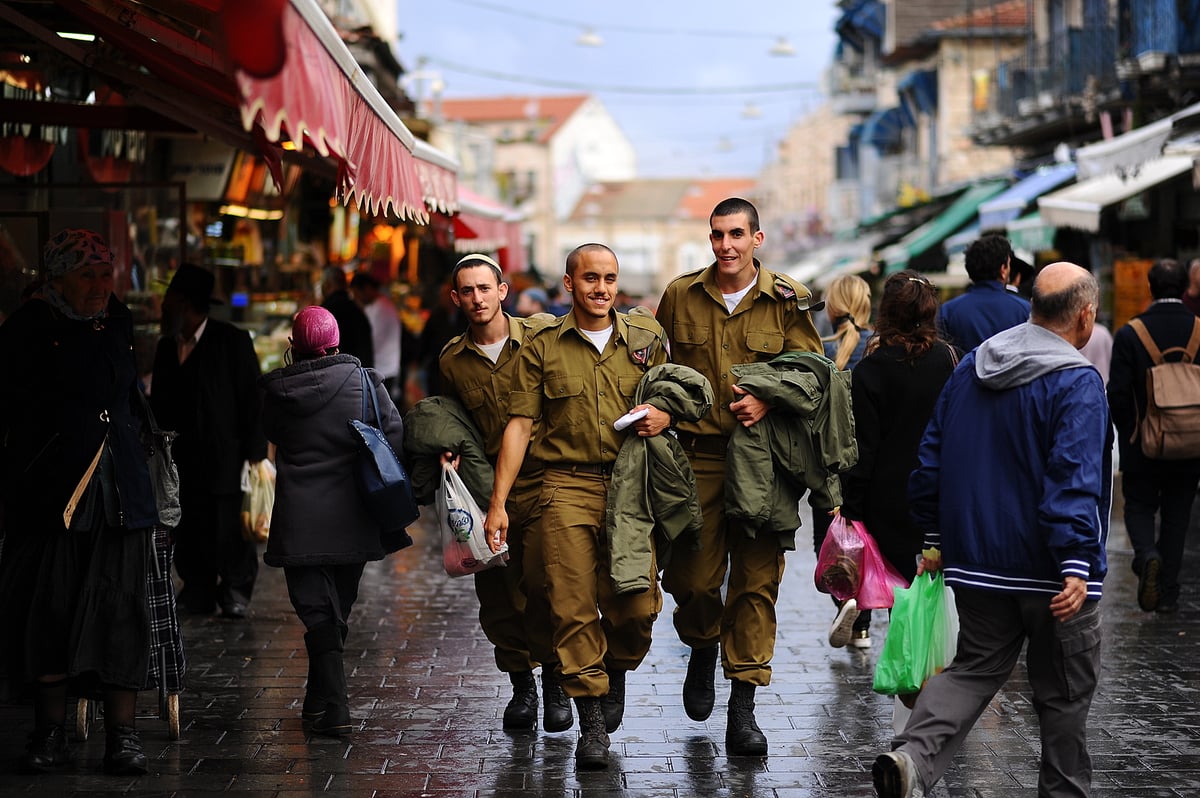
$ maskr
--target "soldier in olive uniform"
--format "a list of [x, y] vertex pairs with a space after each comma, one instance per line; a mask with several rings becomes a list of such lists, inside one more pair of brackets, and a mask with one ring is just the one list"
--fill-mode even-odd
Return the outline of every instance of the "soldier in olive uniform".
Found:
[[[532, 669], [542, 662], [543, 729], [553, 732], [564, 731], [573, 725], [572, 708], [558, 681], [545, 596], [540, 590], [526, 597], [526, 585], [542, 585], [540, 557], [534, 557], [524, 546], [525, 531], [533, 527], [541, 515], [538, 504], [543, 466], [535, 457], [526, 457], [506, 506], [513, 523], [508, 536], [510, 560], [507, 568], [492, 568], [475, 574], [475, 588], [480, 604], [480, 625], [494, 646], [497, 667], [510, 677], [514, 693], [504, 712], [503, 726], [510, 729], [533, 729], [539, 704]], [[536, 327], [544, 326], [547, 321], [512, 318], [501, 310], [508, 288], [494, 259], [474, 253], [461, 259], [451, 274], [451, 299], [468, 319], [468, 331], [452, 339], [441, 352], [439, 363], [443, 391], [463, 403], [481, 431], [488, 459], [495, 465], [508, 415], [508, 400], [521, 346]], [[453, 462], [453, 452], [442, 459]]]
[[[540, 524], [527, 532], [527, 545], [543, 555], [546, 592], [563, 689], [576, 700], [581, 732], [576, 752], [577, 767], [594, 770], [608, 766], [609, 733], [618, 728], [624, 709], [625, 673], [638, 667], [649, 649], [653, 624], [663, 603], [652, 561], [649, 591], [617, 596], [610, 574], [610, 554], [605, 533], [605, 507], [614, 462], [626, 434], [657, 435], [670, 426], [670, 414], [645, 404], [632, 409], [634, 391], [646, 370], [667, 360], [663, 330], [652, 318], [616, 312], [613, 305], [617, 292], [618, 261], [612, 251], [601, 244], [585, 244], [568, 255], [563, 285], [573, 298], [572, 311], [528, 338], [520, 353], [485, 529], [494, 550], [506, 539], [509, 525], [506, 503], [526, 452], [535, 418], [542, 424], [529, 453], [545, 463]], [[623, 432], [615, 431], [612, 423], [629, 410], [647, 408], [648, 415]]]
[[[766, 755], [768, 742], [753, 717], [755, 687], [769, 684], [776, 633], [775, 605], [784, 568], [784, 552], [776, 536], [752, 537], [725, 517], [725, 450], [736, 423], [751, 427], [771, 409], [766, 403], [736, 386], [732, 365], [769, 360], [786, 351], [805, 350], [822, 353], [822, 344], [807, 311], [809, 290], [762, 267], [753, 255], [764, 239], [754, 205], [743, 199], [730, 197], [717, 205], [710, 218], [710, 241], [716, 260], [708, 268], [679, 276], [667, 287], [656, 314], [670, 341], [672, 362], [692, 367], [709, 379], [716, 397], [711, 413], [697, 423], [680, 423], [678, 434], [695, 472], [704, 521], [699, 550], [676, 545], [663, 573], [663, 586], [675, 599], [674, 625], [681, 640], [692, 648], [683, 690], [684, 709], [693, 720], [707, 720], [715, 703], [714, 675], [719, 643], [725, 678], [732, 680], [726, 739], [729, 754]], [[728, 572], [727, 597], [722, 600], [722, 585]]]

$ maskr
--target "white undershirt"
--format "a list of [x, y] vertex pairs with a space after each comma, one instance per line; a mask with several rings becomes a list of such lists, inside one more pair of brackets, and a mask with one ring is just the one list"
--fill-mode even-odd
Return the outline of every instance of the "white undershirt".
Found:
[[753, 282], [742, 289], [733, 293], [721, 293], [729, 312], [732, 313], [745, 295], [746, 295], [754, 284]]
[[483, 353], [494, 363], [498, 362], [498, 357], [503, 348], [509, 342], [509, 337], [507, 337], [493, 344], [477, 344]]
[[610, 325], [604, 329], [597, 331], [585, 330], [580, 327], [580, 332], [586, 336], [591, 342], [598, 352], [602, 353], [611, 337], [614, 327]]

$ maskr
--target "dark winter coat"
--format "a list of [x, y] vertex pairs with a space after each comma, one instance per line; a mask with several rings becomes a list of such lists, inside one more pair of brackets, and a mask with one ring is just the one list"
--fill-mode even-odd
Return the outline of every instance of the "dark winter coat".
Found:
[[862, 360], [852, 372], [852, 401], [859, 458], [855, 466], [841, 475], [843, 517], [862, 521], [878, 543], [883, 555], [910, 581], [916, 573], [915, 558], [921, 550], [923, 533], [910, 518], [907, 487], [910, 473], [916, 468], [918, 447], [941, 390], [958, 362], [958, 356], [948, 344], [938, 342], [928, 352], [906, 360], [904, 347], [897, 345], [881, 346]]
[[122, 525], [130, 529], [146, 529], [157, 523], [157, 512], [140, 435], [142, 419], [136, 368], [132, 352], [132, 317], [127, 307], [114, 297], [109, 300], [108, 316], [96, 322], [68, 319], [37, 298], [18, 308], [0, 327], [0, 438], [4, 503], [10, 535], [26, 530], [62, 528], [63, 509], [106, 435], [115, 466]]
[[240, 478], [243, 461], [257, 462], [266, 456], [266, 442], [259, 424], [259, 398], [256, 383], [260, 375], [259, 363], [248, 333], [232, 324], [209, 318], [199, 342], [183, 364], [179, 364], [177, 342], [171, 336], [160, 339], [155, 356], [151, 397], [151, 405], [160, 428], [177, 432], [172, 451], [188, 494], [234, 495], [241, 493]]
[[[380, 540], [381, 531], [364, 506], [354, 477], [359, 448], [346, 422], [361, 415], [363, 398], [358, 359], [348, 355], [333, 355], [299, 362], [267, 374], [259, 382], [265, 393], [262, 419], [267, 438], [276, 445], [277, 482], [271, 529], [264, 560], [270, 566], [326, 565], [356, 563], [382, 559], [386, 552]], [[376, 393], [385, 435], [397, 454], [402, 451], [403, 422], [377, 372], [366, 370]]]

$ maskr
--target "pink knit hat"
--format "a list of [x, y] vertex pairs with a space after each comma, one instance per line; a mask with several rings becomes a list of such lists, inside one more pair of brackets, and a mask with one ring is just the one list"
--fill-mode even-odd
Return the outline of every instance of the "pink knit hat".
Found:
[[295, 316], [292, 330], [291, 343], [295, 353], [304, 356], [316, 356], [329, 354], [329, 350], [337, 348], [340, 342], [339, 328], [333, 314], [319, 306], [310, 306], [303, 309]]

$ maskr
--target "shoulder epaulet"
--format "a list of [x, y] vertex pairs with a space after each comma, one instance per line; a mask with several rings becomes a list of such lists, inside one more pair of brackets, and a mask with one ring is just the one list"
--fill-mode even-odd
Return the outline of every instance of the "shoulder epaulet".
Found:
[[466, 333], [462, 333], [448, 341], [443, 347], [439, 355], [439, 360], [447, 354], [451, 349], [456, 348], [461, 349], [463, 344], [465, 343]]
[[776, 273], [774, 277], [773, 285], [776, 296], [784, 300], [796, 301], [798, 310], [807, 311], [818, 311], [824, 308], [824, 302], [811, 303], [812, 296], [811, 291], [800, 283], [785, 275]]
[[528, 317], [519, 318], [520, 325], [529, 333], [535, 333], [558, 322], [560, 320], [552, 314], [543, 312], [534, 314]]

